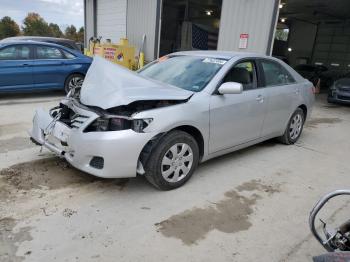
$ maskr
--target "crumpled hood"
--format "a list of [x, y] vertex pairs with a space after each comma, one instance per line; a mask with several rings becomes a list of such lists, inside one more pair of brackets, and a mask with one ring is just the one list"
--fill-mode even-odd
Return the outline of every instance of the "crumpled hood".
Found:
[[80, 100], [84, 105], [91, 106], [95, 106], [106, 109], [129, 104], [135, 101], [146, 100], [183, 100], [189, 98], [194, 92], [189, 91], [143, 77], [136, 73], [118, 65], [110, 62], [100, 57], [95, 56], [83, 83], [80, 95]]

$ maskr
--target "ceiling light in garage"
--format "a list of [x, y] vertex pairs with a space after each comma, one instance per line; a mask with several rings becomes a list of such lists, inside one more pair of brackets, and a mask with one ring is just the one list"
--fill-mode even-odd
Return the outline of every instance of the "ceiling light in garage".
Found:
[[281, 21], [283, 24], [286, 20], [286, 18], [281, 18]]
[[281, 3], [280, 5], [279, 3], [279, 7], [280, 9], [284, 7], [282, 6], [285, 5]]
[[292, 52], [292, 48], [290, 46], [288, 49], [288, 52]]
[[205, 11], [206, 15], [211, 16], [213, 12], [212, 10], [207, 10]]

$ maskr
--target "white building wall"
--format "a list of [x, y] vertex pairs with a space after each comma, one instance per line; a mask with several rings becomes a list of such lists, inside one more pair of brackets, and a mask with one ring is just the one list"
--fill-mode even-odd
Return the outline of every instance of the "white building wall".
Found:
[[159, 28], [157, 25], [157, 20], [160, 20], [160, 0], [128, 0], [127, 17], [127, 38], [129, 39], [129, 43], [139, 48], [141, 45], [143, 33], [146, 35], [146, 39], [144, 47], [145, 59], [147, 61], [152, 61], [157, 57], [158, 53], [158, 46]]
[[127, 0], [97, 0], [97, 34], [96, 32], [97, 37], [102, 37], [102, 41], [110, 38], [112, 42], [119, 42], [119, 38], [126, 38], [126, 22], [127, 4]]
[[84, 0], [84, 16], [85, 22], [84, 20], [85, 34], [85, 40], [84, 38], [85, 44], [84, 42], [85, 47], [87, 47], [89, 43], [89, 40], [90, 38], [95, 36], [95, 18], [94, 20], [96, 9], [95, 11], [95, 6], [96, 0]]
[[[271, 54], [275, 28], [278, 17], [278, 8], [279, 0], [223, 0], [222, 12], [221, 15], [218, 46], [218, 50], [253, 52], [264, 54]], [[239, 49], [240, 37], [241, 34], [249, 34], [247, 49]]]

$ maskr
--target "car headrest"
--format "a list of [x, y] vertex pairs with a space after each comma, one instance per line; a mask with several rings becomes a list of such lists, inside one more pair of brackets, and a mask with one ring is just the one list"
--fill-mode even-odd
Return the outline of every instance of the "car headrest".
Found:
[[251, 77], [249, 72], [247, 69], [243, 68], [235, 67], [237, 68], [233, 68], [230, 75], [230, 81], [233, 82], [237, 82], [243, 84], [247, 84], [251, 83]]

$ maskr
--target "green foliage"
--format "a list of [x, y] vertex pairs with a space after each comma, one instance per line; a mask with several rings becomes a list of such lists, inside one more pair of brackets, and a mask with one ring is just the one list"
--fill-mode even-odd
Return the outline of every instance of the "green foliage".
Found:
[[51, 33], [50, 28], [48, 24], [39, 14], [35, 13], [28, 13], [27, 17], [24, 19], [23, 24], [22, 31], [23, 29], [23, 34], [27, 36], [51, 36]]
[[51, 23], [49, 25], [50, 32], [50, 36], [59, 38], [64, 36], [63, 35], [63, 34], [61, 30], [57, 24]]
[[19, 35], [20, 31], [20, 29], [17, 23], [9, 17], [7, 15], [0, 20], [0, 39], [11, 37]]
[[77, 41], [76, 36], [77, 38], [77, 30], [75, 26], [73, 25], [69, 26], [65, 29], [65, 36], [69, 39], [73, 39], [71, 40]]
[[84, 34], [85, 32], [84, 27], [81, 27], [78, 32], [77, 34], [77, 38], [78, 42], [79, 42], [83, 43], [84, 41]]
[[[73, 24], [67, 27], [64, 33], [60, 29], [59, 25], [52, 23], [48, 24], [38, 13], [28, 13], [23, 22], [22, 30], [22, 34], [26, 36], [41, 36], [63, 38], [61, 37], [67, 38], [73, 40], [77, 42], [84, 42], [84, 27], [81, 27], [78, 32], [77, 29]], [[0, 39], [19, 35], [21, 32], [19, 26], [10, 17], [6, 16], [0, 20]]]
[[81, 27], [78, 32], [77, 29], [74, 25], [70, 25], [72, 26], [68, 26], [65, 31], [65, 37], [69, 39], [73, 40], [77, 42], [84, 42], [84, 27]]

